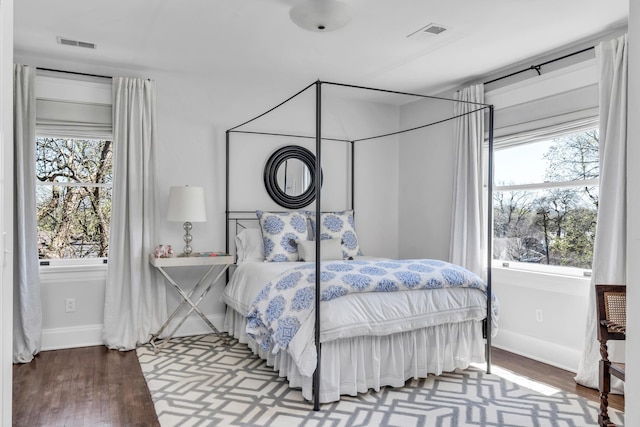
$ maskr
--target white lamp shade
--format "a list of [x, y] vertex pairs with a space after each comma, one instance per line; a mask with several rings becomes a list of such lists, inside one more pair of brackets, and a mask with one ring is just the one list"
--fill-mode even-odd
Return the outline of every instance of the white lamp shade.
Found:
[[335, 0], [297, 0], [296, 4], [290, 9], [290, 17], [293, 22], [300, 27], [306, 30], [318, 32], [326, 32], [338, 30], [350, 22], [351, 18], [351, 8], [345, 3]]
[[206, 213], [203, 187], [182, 186], [170, 187], [167, 216], [167, 221], [186, 222], [202, 222], [206, 221]]

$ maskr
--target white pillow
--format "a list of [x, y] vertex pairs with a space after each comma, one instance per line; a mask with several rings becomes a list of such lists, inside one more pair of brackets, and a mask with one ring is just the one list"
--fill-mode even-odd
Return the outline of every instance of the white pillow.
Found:
[[261, 231], [259, 228], [246, 228], [241, 231], [235, 238], [237, 261], [238, 263], [246, 261], [257, 261], [261, 262], [264, 261], [264, 246]]
[[[355, 227], [354, 214], [352, 210], [348, 210], [340, 212], [329, 212], [321, 214], [321, 240], [332, 239], [340, 241], [342, 245], [343, 258], [348, 258], [362, 255], [360, 249], [357, 235], [355, 231]], [[311, 231], [315, 234], [315, 215], [310, 215]]]
[[[339, 260], [343, 259], [343, 255], [340, 241], [335, 239], [329, 239], [325, 240], [321, 240], [321, 260]], [[299, 257], [301, 261], [315, 261], [316, 255], [316, 242], [309, 240], [295, 240], [298, 248]]]
[[299, 257], [295, 240], [305, 240], [307, 237], [307, 221], [305, 216], [297, 212], [277, 212], [273, 213], [260, 211], [256, 211], [257, 216], [261, 227], [264, 250], [265, 261], [274, 262], [287, 262], [298, 261]]

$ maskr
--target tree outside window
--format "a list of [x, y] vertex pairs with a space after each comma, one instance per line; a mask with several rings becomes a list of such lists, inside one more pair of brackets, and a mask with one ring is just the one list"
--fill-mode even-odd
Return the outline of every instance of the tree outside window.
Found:
[[112, 142], [107, 140], [45, 137], [36, 137], [36, 198], [39, 259], [106, 258], [108, 254], [113, 170]]
[[494, 237], [493, 254], [494, 259], [591, 269], [598, 203], [599, 160], [598, 155], [599, 139], [597, 130], [589, 130], [544, 141], [521, 145], [496, 151], [496, 190], [494, 194]]

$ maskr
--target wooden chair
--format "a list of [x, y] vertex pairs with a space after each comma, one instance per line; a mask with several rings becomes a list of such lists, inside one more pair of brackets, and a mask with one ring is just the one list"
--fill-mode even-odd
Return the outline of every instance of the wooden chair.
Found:
[[611, 375], [625, 382], [625, 368], [624, 364], [613, 363], [609, 360], [607, 344], [608, 340], [626, 340], [626, 285], [596, 285], [596, 297], [598, 321], [598, 339], [600, 343], [601, 360], [599, 366], [600, 412], [598, 419], [600, 426], [614, 426], [608, 415], [608, 397], [611, 387]]

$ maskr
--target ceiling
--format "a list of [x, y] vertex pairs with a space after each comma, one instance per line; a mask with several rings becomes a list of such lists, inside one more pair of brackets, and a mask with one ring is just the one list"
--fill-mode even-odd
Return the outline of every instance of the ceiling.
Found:
[[[155, 73], [177, 73], [189, 79], [213, 79], [250, 90], [259, 85], [291, 92], [317, 79], [428, 94], [485, 76], [531, 58], [581, 43], [593, 36], [625, 27], [628, 14], [628, 0], [342, 0], [352, 7], [353, 17], [348, 26], [335, 32], [319, 33], [302, 30], [289, 21], [289, 10], [295, 0], [15, 0], [14, 5], [14, 53], [38, 58], [39, 65], [73, 61], [73, 71], [107, 74], [116, 69], [132, 70], [152, 78]], [[449, 28], [444, 33], [419, 40], [409, 39], [408, 35], [431, 23]], [[97, 44], [96, 50], [59, 45], [56, 36]]]

